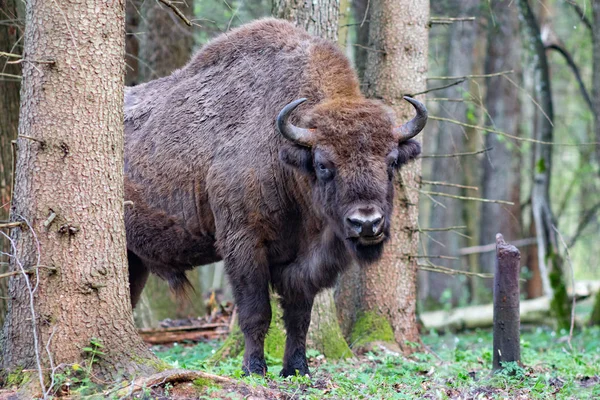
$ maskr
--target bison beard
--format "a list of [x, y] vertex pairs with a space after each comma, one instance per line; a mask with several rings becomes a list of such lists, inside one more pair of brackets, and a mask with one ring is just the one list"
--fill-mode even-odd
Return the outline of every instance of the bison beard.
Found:
[[184, 271], [223, 259], [239, 312], [239, 324], [245, 338], [244, 372], [265, 374], [264, 341], [271, 318], [269, 291], [271, 287], [280, 295], [287, 338], [281, 375], [309, 374], [304, 350], [314, 297], [321, 289], [331, 286], [353, 258], [365, 266], [379, 258], [389, 233], [395, 170], [421, 153], [419, 143], [410, 139], [421, 131], [428, 115], [423, 105], [407, 97], [417, 111], [416, 118], [395, 129], [391, 112], [383, 103], [364, 98], [348, 61], [333, 43], [312, 36], [284, 21], [265, 18], [219, 37], [199, 51], [185, 67], [169, 76], [125, 90], [125, 195], [134, 204], [125, 210], [131, 298], [134, 307], [151, 272], [167, 280], [175, 292], [189, 285]]

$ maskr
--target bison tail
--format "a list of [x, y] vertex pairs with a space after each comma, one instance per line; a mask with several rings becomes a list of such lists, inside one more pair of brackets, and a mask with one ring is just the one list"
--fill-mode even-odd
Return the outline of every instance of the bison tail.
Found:
[[169, 277], [168, 282], [171, 290], [176, 296], [178, 300], [190, 300], [190, 295], [196, 291], [193, 286], [188, 279], [185, 273], [183, 272], [181, 273], [175, 274]]

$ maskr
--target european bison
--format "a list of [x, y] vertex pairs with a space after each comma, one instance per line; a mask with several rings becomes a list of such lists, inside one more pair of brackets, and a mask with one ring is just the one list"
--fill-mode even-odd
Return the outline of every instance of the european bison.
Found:
[[223, 259], [239, 312], [239, 323], [245, 338], [243, 369], [247, 373], [263, 374], [268, 370], [262, 349], [271, 318], [269, 287], [280, 294], [287, 337], [282, 376], [309, 373], [304, 350], [314, 297], [322, 288], [331, 287], [353, 258], [363, 265], [378, 260], [389, 233], [394, 171], [420, 153], [420, 144], [412, 139], [426, 124], [427, 112], [422, 104], [408, 97], [418, 115], [406, 124], [395, 128], [391, 111], [380, 102], [364, 98], [350, 63], [334, 43], [314, 37], [282, 20], [264, 19], [225, 33], [200, 50], [186, 66], [167, 77], [125, 90], [125, 198], [134, 202], [125, 213], [132, 304], [137, 303], [150, 271], [168, 281], [173, 290], [181, 290], [188, 282], [184, 273], [191, 268]]

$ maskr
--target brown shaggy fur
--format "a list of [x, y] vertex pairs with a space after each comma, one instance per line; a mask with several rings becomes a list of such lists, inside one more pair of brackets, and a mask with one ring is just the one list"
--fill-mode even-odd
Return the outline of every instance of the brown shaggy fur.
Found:
[[[135, 306], [150, 271], [162, 277], [177, 291], [186, 284], [185, 270], [223, 259], [238, 307], [240, 326], [245, 336], [244, 371], [264, 374], [267, 368], [262, 349], [270, 321], [269, 286], [282, 296], [287, 339], [282, 375], [309, 373], [304, 350], [314, 295], [324, 287], [330, 287], [353, 257], [364, 264], [379, 258], [383, 243], [366, 246], [347, 238], [346, 216], [356, 206], [377, 207], [386, 216], [385, 231], [387, 237], [393, 192], [392, 177], [394, 168], [417, 156], [421, 148], [414, 140], [397, 145], [392, 132], [393, 122], [390, 111], [379, 102], [365, 99], [360, 92], [357, 78], [348, 61], [334, 44], [312, 36], [284, 21], [265, 18], [222, 35], [200, 50], [186, 66], [167, 77], [127, 89], [125, 97], [125, 183], [126, 199], [135, 203], [125, 213], [132, 302]], [[311, 149], [292, 144], [276, 131], [275, 122], [278, 112], [288, 103], [303, 96], [309, 100], [293, 112], [292, 123], [314, 129], [315, 145]]]

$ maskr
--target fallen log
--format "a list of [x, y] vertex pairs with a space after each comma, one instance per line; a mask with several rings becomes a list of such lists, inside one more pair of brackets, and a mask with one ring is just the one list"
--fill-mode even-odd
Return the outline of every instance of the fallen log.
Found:
[[199, 326], [186, 326], [162, 328], [146, 328], [138, 330], [139, 334], [146, 343], [153, 344], [165, 344], [186, 341], [197, 341], [223, 339], [229, 334], [229, 324], [225, 323], [216, 323], [214, 324], [206, 324]]
[[[425, 329], [446, 330], [446, 329], [455, 331], [467, 329], [484, 328], [493, 326], [493, 304], [487, 304], [454, 309], [447, 311], [442, 310], [422, 313], [420, 317]], [[550, 310], [550, 299], [546, 297], [541, 297], [536, 299], [520, 301], [520, 314], [522, 323], [538, 323], [547, 322]]]

